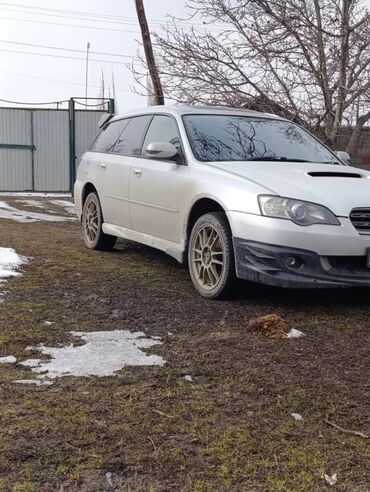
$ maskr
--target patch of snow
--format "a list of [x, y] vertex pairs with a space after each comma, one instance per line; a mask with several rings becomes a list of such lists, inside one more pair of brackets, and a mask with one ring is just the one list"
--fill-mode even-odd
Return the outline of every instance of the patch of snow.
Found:
[[74, 220], [78, 219], [74, 217], [65, 217], [54, 215], [52, 216], [47, 214], [35, 212], [31, 212], [23, 210], [18, 209], [8, 204], [4, 201], [0, 201], [0, 219], [9, 219], [14, 220], [21, 223], [27, 223], [41, 221], [61, 222], [65, 221]]
[[54, 324], [56, 323], [51, 321], [45, 320], [43, 323], [44, 325], [49, 326]]
[[16, 202], [29, 207], [45, 209], [45, 204], [42, 202], [38, 201], [34, 199], [29, 199], [27, 200], [16, 200]]
[[74, 203], [71, 202], [66, 200], [62, 200], [58, 199], [60, 200], [50, 200], [50, 204], [51, 203], [59, 207], [63, 207], [67, 213], [74, 214], [75, 214], [75, 208]]
[[[10, 277], [20, 276], [21, 274], [18, 270], [19, 266], [27, 262], [27, 259], [18, 255], [13, 248], [6, 248], [0, 247], [0, 288], [5, 282], [3, 279]], [[3, 296], [5, 292], [0, 290], [0, 302], [4, 301], [3, 300]]]
[[304, 336], [305, 336], [305, 334], [299, 330], [293, 328], [288, 332], [287, 337], [288, 338], [298, 338]]
[[74, 205], [73, 202], [66, 200], [51, 200], [50, 203], [52, 203], [58, 206], [71, 208], [75, 206]]
[[18, 384], [34, 385], [37, 386], [49, 386], [53, 384], [53, 381], [50, 381], [38, 379], [26, 379], [22, 380], [16, 380], [12, 381]]
[[184, 380], [189, 382], [193, 382], [193, 379], [191, 375], [185, 375], [184, 378]]
[[112, 479], [113, 475], [111, 472], [107, 472], [105, 475], [106, 481], [109, 487], [113, 487], [113, 483]]
[[23, 264], [26, 263], [26, 258], [20, 256], [16, 253], [14, 249], [10, 248], [6, 248], [0, 247], [0, 278], [4, 278], [18, 276], [22, 274], [16, 270]]
[[141, 350], [160, 344], [160, 341], [147, 336], [142, 332], [136, 332], [132, 333], [126, 330], [114, 330], [116, 331], [84, 332], [70, 332], [73, 336], [78, 337], [87, 343], [76, 347], [72, 345], [66, 347], [58, 348], [42, 346], [33, 349], [51, 357], [51, 361], [41, 361], [37, 359], [28, 359], [20, 364], [31, 367], [32, 371], [39, 374], [38, 379], [52, 379], [65, 376], [78, 376], [82, 377], [95, 376], [111, 376], [126, 366], [148, 366], [157, 365], [162, 366], [166, 363], [162, 357], [155, 355], [148, 355]]
[[302, 421], [304, 420], [302, 416], [303, 415], [301, 415], [298, 413], [290, 413], [290, 414], [293, 418], [294, 420], [298, 421]]
[[55, 197], [64, 198], [71, 197], [71, 193], [56, 193], [34, 192], [0, 192], [0, 196], [9, 196], [14, 197], [12, 196], [21, 197]]
[[5, 357], [0, 357], [0, 364], [11, 364], [16, 363], [17, 360], [16, 357], [12, 356], [3, 356]]
[[29, 359], [24, 361], [23, 361], [19, 363], [21, 365], [27, 367], [32, 367], [32, 368], [40, 366], [41, 362], [42, 362], [41, 359]]
[[331, 476], [324, 473], [321, 477], [322, 478], [325, 480], [328, 485], [332, 486], [336, 484], [337, 482], [337, 474], [335, 473]]

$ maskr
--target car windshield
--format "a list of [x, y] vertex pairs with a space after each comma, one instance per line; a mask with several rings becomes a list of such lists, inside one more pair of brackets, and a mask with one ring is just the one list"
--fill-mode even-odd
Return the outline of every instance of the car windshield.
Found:
[[264, 161], [309, 162], [335, 164], [343, 164], [327, 148], [307, 132], [292, 122], [278, 119], [228, 115], [185, 115], [183, 119], [192, 150], [196, 159], [200, 161], [214, 162], [219, 161]]

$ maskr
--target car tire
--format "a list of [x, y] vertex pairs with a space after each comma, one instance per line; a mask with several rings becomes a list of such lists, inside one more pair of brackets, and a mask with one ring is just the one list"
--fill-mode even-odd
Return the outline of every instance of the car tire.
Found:
[[231, 230], [226, 215], [221, 212], [212, 212], [204, 215], [199, 218], [194, 225], [191, 232], [188, 248], [188, 263], [191, 279], [195, 288], [202, 296], [212, 299], [224, 299], [230, 296], [233, 292], [237, 280], [235, 270], [234, 253]]
[[107, 251], [113, 249], [117, 239], [115, 236], [104, 234], [102, 230], [103, 218], [101, 206], [98, 196], [96, 192], [91, 192], [87, 197], [84, 203], [82, 217], [82, 230], [84, 242], [88, 249]]

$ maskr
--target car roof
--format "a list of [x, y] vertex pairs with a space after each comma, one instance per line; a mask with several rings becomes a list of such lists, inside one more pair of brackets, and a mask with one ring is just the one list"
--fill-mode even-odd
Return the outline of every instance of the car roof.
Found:
[[212, 106], [175, 105], [171, 106], [164, 105], [166, 106], [150, 106], [127, 112], [114, 115], [111, 121], [119, 120], [126, 117], [153, 114], [163, 113], [181, 116], [184, 115], [196, 114], [219, 115], [231, 115], [259, 117], [284, 120], [281, 117], [273, 114], [260, 112], [241, 108], [222, 107]]

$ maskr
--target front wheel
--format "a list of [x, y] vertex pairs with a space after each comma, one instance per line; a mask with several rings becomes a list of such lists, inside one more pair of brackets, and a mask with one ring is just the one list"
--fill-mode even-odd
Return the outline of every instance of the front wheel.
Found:
[[97, 193], [91, 192], [87, 197], [84, 204], [82, 218], [82, 230], [84, 242], [89, 249], [100, 250], [111, 250], [115, 245], [117, 238], [114, 236], [104, 234], [102, 230], [103, 218], [100, 202]]
[[228, 297], [231, 293], [236, 283], [234, 254], [231, 233], [228, 221], [224, 213], [218, 212], [212, 212], [204, 215], [199, 218], [192, 229], [189, 242], [188, 253], [188, 262], [190, 275], [195, 288], [202, 296], [213, 299], [219, 299]]

